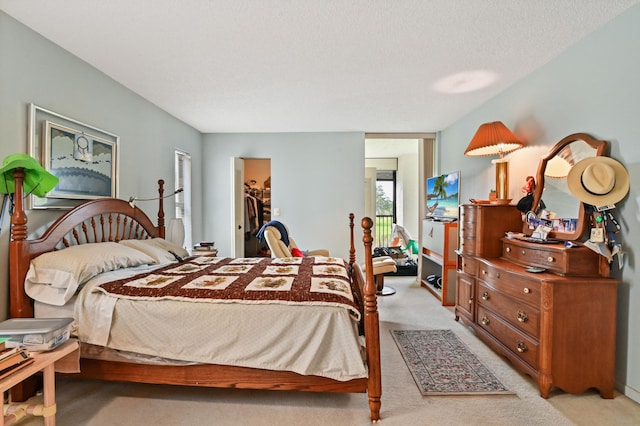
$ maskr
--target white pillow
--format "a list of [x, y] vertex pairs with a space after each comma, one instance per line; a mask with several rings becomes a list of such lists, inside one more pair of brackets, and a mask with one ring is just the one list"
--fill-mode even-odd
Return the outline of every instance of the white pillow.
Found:
[[118, 243], [133, 248], [142, 252], [153, 258], [155, 263], [162, 264], [176, 261], [177, 259], [169, 252], [172, 251], [182, 258], [188, 257], [189, 253], [184, 249], [167, 240], [160, 238], [152, 238], [154, 239], [138, 240], [122, 240]]
[[153, 264], [155, 260], [141, 251], [113, 242], [105, 242], [103, 243], [92, 243], [69, 247], [61, 250], [44, 253], [32, 260], [25, 281], [25, 292], [33, 299], [46, 303], [61, 306], [71, 299], [80, 285], [102, 272], [147, 264]]

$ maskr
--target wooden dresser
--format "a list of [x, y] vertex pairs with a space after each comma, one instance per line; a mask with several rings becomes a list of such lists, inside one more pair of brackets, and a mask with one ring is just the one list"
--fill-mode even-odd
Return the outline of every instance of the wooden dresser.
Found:
[[[488, 346], [511, 361], [518, 370], [529, 375], [537, 381], [541, 396], [547, 398], [553, 386], [569, 393], [581, 393], [590, 388], [597, 388], [603, 398], [614, 398], [614, 384], [617, 281], [608, 277], [607, 261], [586, 247], [567, 248], [562, 244], [541, 244], [504, 238], [506, 231], [519, 231], [522, 227], [520, 212], [512, 205], [461, 205], [460, 236], [455, 317], [469, 325]], [[534, 273], [524, 270], [531, 266], [545, 268], [546, 272]]]

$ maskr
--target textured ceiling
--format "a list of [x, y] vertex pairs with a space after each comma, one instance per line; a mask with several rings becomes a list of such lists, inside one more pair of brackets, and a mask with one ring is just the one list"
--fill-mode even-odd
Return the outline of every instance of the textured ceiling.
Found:
[[431, 132], [441, 130], [553, 58], [631, 6], [639, 0], [396, 0], [0, 0], [3, 11], [176, 117], [203, 132], [291, 132], [296, 131]]

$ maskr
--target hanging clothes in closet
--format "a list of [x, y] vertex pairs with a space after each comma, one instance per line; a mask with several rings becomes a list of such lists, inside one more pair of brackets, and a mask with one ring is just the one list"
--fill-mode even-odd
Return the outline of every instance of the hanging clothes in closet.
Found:
[[251, 235], [255, 235], [260, 228], [263, 220], [263, 209], [261, 200], [245, 192], [245, 240], [248, 241]]

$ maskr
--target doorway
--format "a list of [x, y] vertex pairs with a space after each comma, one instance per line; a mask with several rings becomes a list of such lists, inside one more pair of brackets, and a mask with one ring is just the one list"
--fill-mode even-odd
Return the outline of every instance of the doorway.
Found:
[[374, 247], [387, 247], [391, 244], [393, 224], [403, 225], [415, 240], [419, 234], [419, 226], [420, 166], [419, 155], [421, 139], [414, 137], [401, 137], [397, 135], [385, 137], [379, 137], [367, 134], [365, 141], [365, 167], [372, 169], [373, 189], [370, 195], [374, 211], [366, 213], [375, 216], [375, 236]]
[[[436, 165], [435, 134], [428, 133], [408, 134], [376, 134], [366, 133], [365, 138], [365, 168], [367, 186], [365, 196], [366, 214], [371, 217], [376, 216], [376, 222], [380, 222], [375, 211], [377, 190], [378, 172], [388, 173], [394, 171], [394, 180], [393, 197], [388, 197], [393, 203], [393, 219], [398, 225], [402, 225], [413, 239], [419, 242], [422, 230], [422, 219], [425, 214], [424, 192], [425, 178], [433, 175]], [[383, 244], [384, 235], [390, 235], [388, 230], [381, 229], [377, 236], [380, 243]]]
[[261, 244], [257, 239], [256, 234], [263, 225], [271, 220], [271, 160], [259, 158], [244, 158], [244, 174], [243, 178], [244, 186], [244, 205], [245, 209], [244, 244], [244, 257], [266, 257], [270, 255], [265, 244]]

